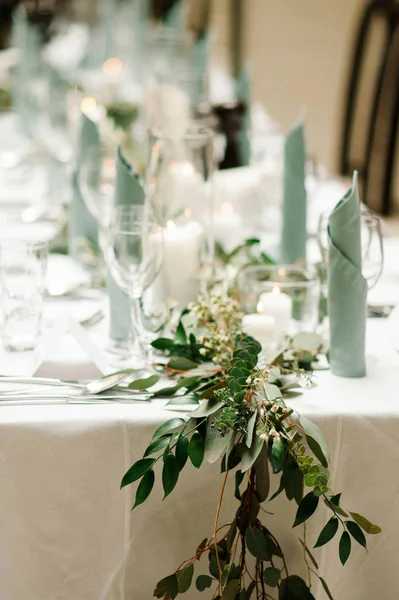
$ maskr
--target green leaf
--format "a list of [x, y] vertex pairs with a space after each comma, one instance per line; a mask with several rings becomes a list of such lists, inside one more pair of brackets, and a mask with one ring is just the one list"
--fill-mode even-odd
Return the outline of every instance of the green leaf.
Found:
[[359, 525], [355, 522], [351, 521], [346, 521], [345, 524], [350, 534], [359, 544], [365, 548], [367, 548], [367, 544], [365, 536], [362, 530]]
[[381, 528], [377, 525], [373, 524], [366, 518], [359, 514], [354, 512], [350, 512], [350, 514], [356, 523], [367, 533], [373, 535], [381, 533]]
[[332, 501], [332, 499], [329, 500], [325, 498], [324, 501], [325, 504], [332, 510], [336, 513], [344, 517], [348, 517], [348, 514], [344, 511], [337, 505]]
[[265, 382], [264, 386], [266, 390], [268, 399], [272, 401], [283, 396], [282, 395], [280, 388], [276, 385]]
[[329, 455], [328, 447], [323, 435], [319, 427], [314, 423], [310, 420], [305, 417], [301, 416], [300, 419], [300, 423], [304, 430], [309, 447], [313, 453], [320, 462], [326, 469], [328, 467]]
[[303, 473], [296, 462], [292, 462], [284, 469], [282, 477], [282, 485], [284, 486], [287, 498], [290, 500], [295, 499], [298, 505], [299, 505], [303, 497]]
[[266, 537], [264, 533], [259, 529], [255, 529], [250, 526], [246, 529], [246, 535], [245, 539], [248, 550], [256, 559], [262, 560], [269, 561], [271, 557], [268, 546]]
[[241, 494], [239, 488], [242, 482], [245, 475], [245, 473], [243, 473], [239, 470], [237, 470], [235, 474], [235, 490], [234, 494], [236, 498], [240, 501], [241, 499]]
[[189, 439], [185, 436], [180, 436], [177, 442], [176, 447], [175, 455], [179, 466], [180, 472], [184, 467], [188, 459]]
[[282, 469], [286, 453], [286, 445], [283, 439], [276, 440], [276, 438], [273, 438], [269, 455], [272, 468], [274, 474], [279, 473]]
[[160, 426], [155, 432], [152, 439], [154, 440], [155, 438], [160, 437], [167, 433], [176, 429], [185, 424], [186, 422], [184, 419], [180, 418], [172, 418]]
[[302, 500], [298, 507], [297, 513], [293, 527], [295, 527], [309, 519], [313, 514], [317, 508], [319, 501], [319, 497], [315, 496], [313, 492], [309, 492]]
[[241, 471], [244, 472], [246, 471], [253, 465], [260, 453], [264, 444], [264, 440], [259, 437], [260, 436], [255, 435], [252, 443], [251, 448], [247, 448], [247, 446], [243, 444], [241, 454]]
[[234, 521], [231, 526], [229, 530], [228, 536], [226, 540], [226, 548], [229, 553], [230, 553], [237, 533], [237, 527], [235, 521]]
[[144, 458], [159, 451], [160, 450], [165, 448], [169, 443], [172, 436], [171, 434], [167, 434], [154, 440], [147, 448], [144, 454]]
[[228, 582], [224, 589], [223, 595], [223, 599], [226, 600], [235, 600], [236, 597], [239, 591], [240, 585], [240, 580], [238, 579], [234, 579], [230, 581], [228, 581]]
[[128, 387], [129, 389], [138, 390], [145, 390], [150, 388], [156, 384], [160, 379], [160, 375], [153, 375], [151, 376], [143, 379], [139, 379], [129, 384]]
[[323, 578], [319, 576], [319, 579], [323, 587], [323, 588], [327, 595], [329, 599], [330, 600], [334, 600], [328, 587], [327, 584]]
[[334, 537], [338, 530], [339, 522], [337, 517], [333, 516], [327, 523], [322, 530], [314, 546], [315, 548], [320, 547], [324, 545], [330, 541]]
[[172, 369], [180, 371], [185, 371], [193, 369], [199, 366], [198, 365], [198, 364], [187, 358], [181, 357], [177, 357], [179, 358], [173, 358], [169, 361], [167, 366]]
[[256, 476], [255, 483], [255, 488], [256, 492], [259, 502], [264, 502], [267, 498], [269, 493], [270, 487], [270, 479], [268, 465], [268, 455], [267, 446], [265, 442], [254, 464], [255, 476]]
[[342, 565], [345, 565], [349, 557], [351, 550], [351, 540], [350, 536], [348, 532], [344, 531], [340, 539], [339, 548], [339, 555]]
[[[219, 579], [219, 569], [218, 564], [216, 558], [217, 557], [213, 554], [210, 560], [209, 565], [209, 571], [211, 575], [217, 579]], [[224, 564], [224, 562], [220, 560], [220, 565], [223, 570]]]
[[295, 335], [293, 339], [293, 348], [296, 350], [302, 350], [312, 352], [319, 350], [323, 345], [323, 339], [320, 335], [313, 333], [306, 332], [302, 332]]
[[210, 399], [202, 402], [199, 408], [194, 411], [190, 413], [190, 416], [195, 417], [193, 418], [205, 417], [209, 416], [216, 412], [223, 407], [223, 402], [214, 399]]
[[167, 338], [158, 338], [151, 343], [151, 346], [156, 349], [161, 351], [165, 351], [170, 350], [175, 346], [175, 342], [171, 339]]
[[316, 600], [311, 592], [303, 579], [296, 575], [292, 575], [281, 581], [279, 592], [279, 600]]
[[186, 345], [187, 343], [187, 337], [185, 329], [183, 324], [181, 320], [180, 320], [177, 327], [175, 334], [175, 338], [176, 342], [177, 343], [181, 345]]
[[153, 595], [158, 598], [162, 598], [166, 594], [173, 600], [178, 594], [178, 583], [176, 574], [173, 574], [159, 581]]
[[201, 592], [208, 588], [210, 588], [214, 580], [213, 578], [207, 575], [199, 575], [196, 580], [196, 584], [197, 590]]
[[146, 473], [143, 477], [137, 489], [135, 500], [132, 510], [144, 502], [149, 496], [153, 488], [155, 480], [155, 475], [152, 469]]
[[168, 401], [165, 405], [165, 407], [172, 406], [181, 406], [198, 405], [199, 401], [195, 396], [191, 394], [186, 394], [188, 395], [178, 396]]
[[142, 458], [133, 464], [132, 466], [126, 473], [122, 479], [121, 484], [121, 489], [126, 486], [138, 480], [150, 470], [155, 463], [155, 459], [151, 458]]
[[251, 447], [253, 439], [253, 434], [256, 423], [257, 417], [257, 411], [255, 411], [248, 421], [247, 431], [246, 438], [246, 445], [249, 449]]
[[314, 557], [307, 546], [302, 539], [298, 538], [306, 553], [312, 562], [316, 569], [319, 569], [318, 564]]
[[178, 591], [181, 595], [187, 592], [191, 585], [194, 572], [194, 566], [195, 565], [191, 564], [184, 569], [178, 576]]
[[180, 471], [178, 462], [174, 455], [170, 453], [171, 454], [166, 455], [164, 462], [162, 474], [162, 480], [164, 492], [164, 499], [172, 492], [178, 480], [179, 475]]
[[275, 587], [278, 585], [281, 575], [280, 570], [276, 568], [272, 567], [267, 567], [263, 573], [263, 577], [265, 584], [271, 587]]
[[188, 452], [190, 459], [195, 468], [200, 468], [204, 458], [204, 439], [198, 431], [195, 431], [189, 443]]
[[207, 461], [211, 464], [215, 463], [221, 456], [225, 451], [228, 440], [227, 436], [221, 434], [217, 428], [216, 423], [216, 415], [208, 418], [204, 448], [204, 456]]

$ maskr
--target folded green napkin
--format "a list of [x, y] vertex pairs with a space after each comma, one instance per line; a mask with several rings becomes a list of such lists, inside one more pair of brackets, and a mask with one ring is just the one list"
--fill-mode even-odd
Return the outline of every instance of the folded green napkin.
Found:
[[80, 191], [79, 180], [79, 164], [89, 149], [99, 149], [100, 145], [100, 139], [98, 129], [96, 124], [84, 114], [82, 114], [80, 136], [78, 147], [77, 166], [72, 177], [72, 197], [70, 206], [69, 223], [69, 253], [79, 260], [79, 253], [77, 250], [86, 239], [96, 252], [98, 251], [98, 224], [96, 220], [87, 209]]
[[[142, 181], [140, 177], [131, 165], [122, 154], [120, 147], [118, 147], [116, 165], [115, 205], [138, 204], [143, 204], [145, 199], [144, 189]], [[130, 301], [128, 295], [119, 288], [114, 281], [110, 273], [108, 273], [107, 284], [110, 306], [110, 336], [113, 340], [122, 341], [128, 340], [131, 330]]]
[[329, 354], [331, 369], [334, 374], [345, 377], [362, 377], [366, 375], [365, 358], [365, 338], [367, 295], [367, 284], [362, 274], [361, 267], [361, 227], [360, 204], [357, 179], [357, 175], [355, 171], [352, 187], [334, 209], [329, 218], [328, 223], [329, 252], [328, 261], [328, 310], [330, 325], [330, 349]]
[[249, 67], [245, 67], [236, 80], [236, 91], [238, 99], [244, 104], [245, 108], [238, 137], [238, 149], [240, 162], [241, 166], [247, 166], [250, 164], [251, 156], [251, 142], [250, 144], [251, 126], [250, 114], [251, 108], [251, 79]]
[[281, 261], [287, 264], [292, 264], [306, 260], [306, 224], [307, 202], [305, 183], [305, 170], [306, 156], [303, 123], [299, 123], [288, 133], [285, 139], [284, 150], [283, 200], [283, 225], [280, 251]]

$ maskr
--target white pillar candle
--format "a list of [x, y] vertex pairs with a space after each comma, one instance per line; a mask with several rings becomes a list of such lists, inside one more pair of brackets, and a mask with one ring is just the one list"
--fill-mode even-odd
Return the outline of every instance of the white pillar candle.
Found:
[[259, 310], [265, 315], [273, 317], [275, 321], [276, 330], [282, 333], [287, 333], [290, 328], [292, 313], [292, 301], [288, 294], [283, 293], [277, 286], [273, 288], [272, 292], [264, 293], [260, 296]]
[[245, 333], [259, 341], [263, 347], [269, 345], [274, 341], [275, 333], [275, 319], [271, 316], [257, 313], [255, 314], [248, 314], [243, 317], [242, 328]]
[[233, 205], [227, 202], [223, 202], [220, 208], [220, 211], [215, 213], [213, 217], [213, 234], [215, 242], [219, 242], [226, 251], [230, 251], [240, 243], [244, 241], [245, 237], [242, 221], [239, 214], [234, 211]]
[[166, 292], [167, 297], [177, 301], [179, 309], [185, 308], [191, 302], [195, 300], [198, 292], [198, 287], [200, 264], [200, 249], [203, 233], [199, 224], [194, 222], [190, 222], [181, 227], [177, 227], [173, 222], [169, 222], [167, 227], [164, 232], [164, 258], [162, 270], [162, 277]]

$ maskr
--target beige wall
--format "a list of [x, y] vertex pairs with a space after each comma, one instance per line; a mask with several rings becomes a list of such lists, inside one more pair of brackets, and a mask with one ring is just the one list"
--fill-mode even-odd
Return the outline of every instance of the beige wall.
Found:
[[[245, 38], [245, 51], [254, 68], [254, 97], [262, 101], [271, 115], [286, 129], [296, 120], [300, 106], [308, 106], [307, 131], [308, 150], [332, 170], [336, 170], [339, 145], [343, 92], [350, 58], [351, 44], [360, 9], [365, 0], [244, 0], [246, 9]], [[226, 30], [226, 17], [229, 0], [213, 0], [220, 58], [225, 62], [228, 37]]]

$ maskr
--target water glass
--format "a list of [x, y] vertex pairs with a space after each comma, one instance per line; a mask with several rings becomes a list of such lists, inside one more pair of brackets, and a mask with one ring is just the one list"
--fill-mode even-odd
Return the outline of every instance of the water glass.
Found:
[[48, 251], [48, 246], [46, 242], [29, 243], [21, 241], [9, 242], [0, 242], [0, 273], [1, 307], [3, 316], [2, 335], [4, 349], [8, 351], [26, 351], [35, 349], [41, 337], [42, 329], [43, 298]]

